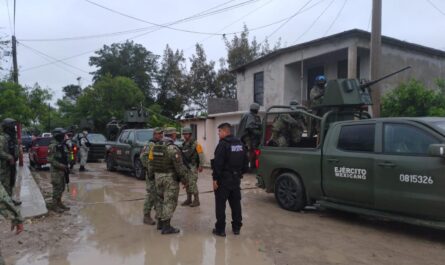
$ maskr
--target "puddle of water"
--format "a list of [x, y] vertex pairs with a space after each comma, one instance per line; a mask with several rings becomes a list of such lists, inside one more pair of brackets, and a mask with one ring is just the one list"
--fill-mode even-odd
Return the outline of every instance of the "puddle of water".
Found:
[[154, 226], [147, 226], [142, 223], [143, 200], [118, 202], [124, 200], [145, 197], [145, 182], [124, 178], [117, 178], [112, 175], [92, 178], [88, 180], [84, 179], [71, 184], [70, 194], [72, 199], [87, 204], [80, 212], [80, 216], [87, 224], [73, 244], [55, 249], [49, 248], [46, 253], [35, 254], [31, 253], [17, 261], [16, 265], [34, 264], [41, 265], [120, 264], [168, 265], [175, 264], [179, 265], [190, 264], [217, 265], [236, 264], [251, 264], [260, 265], [273, 263], [261, 250], [260, 243], [254, 241], [245, 236], [235, 236], [230, 233], [227, 238], [214, 237], [210, 231], [214, 221], [213, 212], [213, 194], [203, 194], [201, 201], [201, 207], [196, 209], [178, 207], [173, 221], [174, 225], [178, 225], [182, 230], [180, 234], [164, 236], [157, 231]]

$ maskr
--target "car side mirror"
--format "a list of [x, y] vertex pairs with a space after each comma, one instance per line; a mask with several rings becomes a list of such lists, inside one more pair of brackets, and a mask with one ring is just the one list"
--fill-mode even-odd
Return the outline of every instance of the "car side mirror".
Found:
[[428, 154], [432, 156], [437, 156], [445, 158], [445, 144], [431, 144], [428, 149]]

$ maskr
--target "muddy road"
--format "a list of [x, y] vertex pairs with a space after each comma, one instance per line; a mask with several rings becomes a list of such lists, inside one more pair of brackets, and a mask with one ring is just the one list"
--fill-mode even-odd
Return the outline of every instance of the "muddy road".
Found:
[[[196, 208], [178, 206], [171, 224], [181, 228], [181, 234], [162, 236], [154, 227], [142, 224], [142, 210], [145, 193], [145, 182], [137, 180], [124, 172], [107, 172], [103, 163], [88, 164], [90, 171], [79, 174], [77, 170], [71, 178], [70, 190], [65, 199], [72, 208], [71, 213], [55, 214], [29, 221], [25, 227], [25, 232], [15, 237], [7, 230], [8, 224], [3, 221], [0, 225], [1, 248], [7, 263], [16, 265], [35, 264], [41, 265], [114, 264], [201, 264], [205, 265], [232, 264], [370, 264], [443, 264], [445, 259], [445, 232], [381, 220], [376, 220], [334, 211], [319, 211], [309, 209], [302, 213], [289, 212], [278, 208], [273, 196], [255, 188], [255, 176], [246, 176], [243, 180], [242, 200], [244, 224], [240, 236], [232, 235], [228, 219], [227, 238], [214, 237], [211, 233], [214, 222], [214, 197], [211, 191], [211, 179], [209, 169], [199, 176], [201, 206]], [[45, 179], [49, 178], [49, 171], [38, 171], [40, 185], [45, 186]], [[181, 189], [180, 202], [184, 200], [185, 192]], [[230, 219], [230, 209], [226, 210]]]

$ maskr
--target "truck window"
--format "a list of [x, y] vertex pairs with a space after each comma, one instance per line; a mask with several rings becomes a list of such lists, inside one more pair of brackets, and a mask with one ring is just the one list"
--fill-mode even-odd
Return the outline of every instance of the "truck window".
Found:
[[393, 124], [386, 123], [384, 126], [384, 137], [383, 148], [385, 153], [401, 154], [422, 155], [427, 155], [429, 145], [434, 144], [440, 143], [440, 141], [428, 133], [420, 129], [410, 125], [402, 124]]
[[128, 131], [124, 131], [121, 135], [120, 139], [119, 137], [119, 142], [123, 143], [126, 142], [126, 141], [128, 137], [129, 132]]
[[126, 143], [130, 142], [129, 141], [129, 140], [134, 141], [134, 131], [130, 131], [128, 137], [125, 142]]
[[337, 148], [347, 151], [372, 152], [374, 151], [375, 128], [375, 124], [360, 124], [356, 125], [346, 125], [342, 127], [339, 138]]

